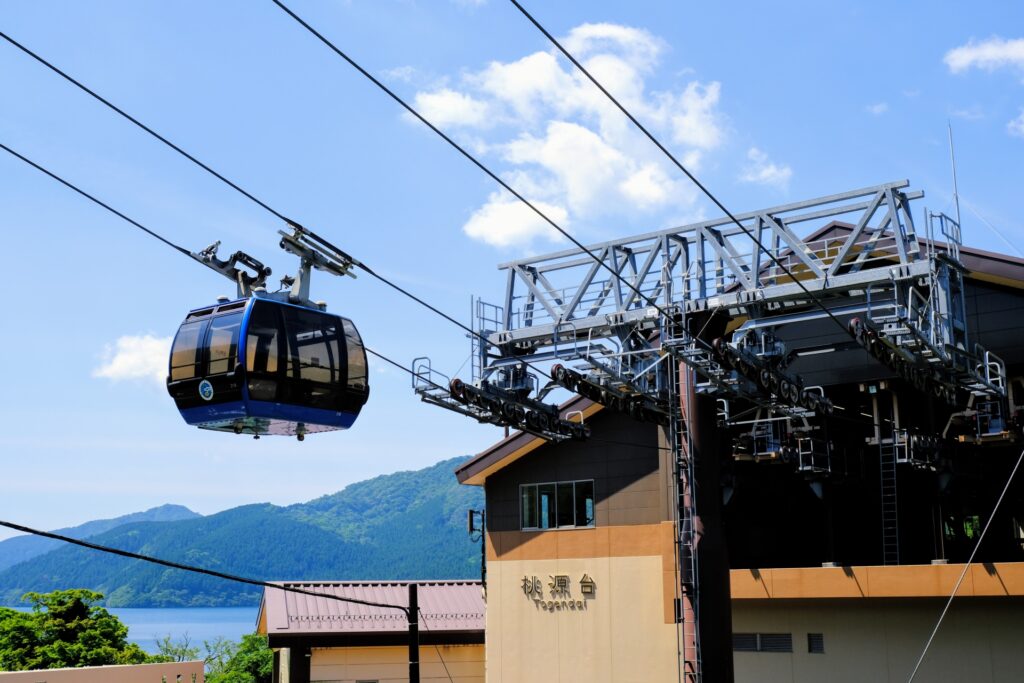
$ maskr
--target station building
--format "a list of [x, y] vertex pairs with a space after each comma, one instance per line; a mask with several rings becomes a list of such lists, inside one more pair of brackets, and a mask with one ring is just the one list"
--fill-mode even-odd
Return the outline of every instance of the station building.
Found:
[[[724, 524], [731, 569], [734, 680], [766, 683], [800, 681], [907, 681], [1022, 448], [1018, 408], [1024, 400], [1024, 260], [962, 248], [970, 334], [1004, 359], [1012, 386], [1004, 428], [980, 435], [973, 429], [983, 410], [952, 414], [932, 397], [923, 397], [862, 350], [838, 345], [834, 351], [797, 360], [797, 371], [857, 415], [898, 414], [902, 427], [935, 433], [945, 446], [916, 455], [898, 434], [880, 435], [865, 421], [832, 419], [828, 466], [812, 468], [797, 460], [743, 446], [735, 430], [720, 426]], [[527, 433], [514, 433], [458, 467], [460, 483], [484, 487], [486, 503], [486, 673], [488, 683], [531, 681], [616, 683], [687, 680], [682, 673], [673, 463], [663, 430], [579, 397], [562, 406], [563, 418], [586, 420], [592, 436], [585, 441], [550, 442]], [[1012, 486], [917, 676], [920, 681], [1018, 681], [1024, 666], [1024, 485]], [[896, 446], [898, 502], [887, 512], [880, 478], [886, 447]], [[847, 229], [833, 224], [818, 237]], [[898, 529], [884, 531], [898, 512]], [[822, 343], [831, 343], [830, 331], [822, 330]]]

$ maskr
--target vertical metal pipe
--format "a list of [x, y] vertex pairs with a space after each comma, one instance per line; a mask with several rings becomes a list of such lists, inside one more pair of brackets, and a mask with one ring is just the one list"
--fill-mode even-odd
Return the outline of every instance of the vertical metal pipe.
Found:
[[947, 122], [952, 173], [953, 185], [953, 194], [955, 202], [957, 227], [962, 230], [958, 188], [957, 184], [956, 167], [951, 123]]
[[486, 510], [480, 510], [481, 526], [481, 584], [486, 598], [487, 580], [487, 571], [486, 567], [487, 563], [486, 556], [487, 532], [486, 517]]
[[418, 585], [414, 582], [410, 582], [408, 589], [408, 600], [409, 606], [408, 613], [409, 651], [409, 683], [420, 683], [419, 639], [418, 608]]

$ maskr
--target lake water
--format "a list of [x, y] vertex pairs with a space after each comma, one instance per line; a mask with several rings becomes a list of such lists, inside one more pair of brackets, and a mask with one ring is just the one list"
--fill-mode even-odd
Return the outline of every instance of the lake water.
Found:
[[156, 641], [170, 634], [173, 640], [180, 640], [187, 633], [192, 645], [202, 648], [203, 641], [211, 641], [219, 636], [238, 642], [243, 635], [255, 632], [258, 608], [235, 607], [231, 608], [106, 608], [129, 627], [128, 639], [138, 644], [145, 650], [152, 653], [157, 652]]

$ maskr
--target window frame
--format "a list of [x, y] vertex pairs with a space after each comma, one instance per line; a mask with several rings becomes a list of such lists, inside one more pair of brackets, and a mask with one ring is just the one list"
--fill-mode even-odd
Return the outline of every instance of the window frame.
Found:
[[[179, 328], [172, 342], [170, 357], [168, 365], [168, 376], [172, 382], [193, 380], [197, 380], [206, 376], [206, 342], [210, 327], [211, 317], [201, 318], [186, 320]], [[178, 344], [182, 331], [189, 326], [194, 326], [198, 328], [192, 348], [192, 361], [175, 365], [175, 353], [183, 353]], [[192, 374], [185, 376], [176, 376], [175, 371], [192, 367]]]
[[[214, 315], [209, 319], [204, 338], [201, 366], [203, 370], [202, 377], [209, 377], [222, 376], [235, 372], [241, 361], [241, 356], [243, 349], [241, 343], [244, 324], [244, 315], [242, 311], [233, 310], [226, 313]], [[215, 332], [231, 329], [230, 327], [217, 327], [217, 323], [230, 318], [238, 318], [234, 324], [233, 337], [229, 344], [227, 356], [221, 358], [213, 359], [213, 345]], [[221, 363], [225, 363], [226, 369], [213, 373], [213, 363]]]
[[[545, 481], [519, 485], [517, 503], [519, 514], [519, 531], [554, 531], [580, 529], [590, 529], [596, 527], [596, 488], [594, 479], [581, 479], [577, 480], [555, 481]], [[542, 523], [540, 505], [540, 490], [541, 486], [549, 486], [554, 488], [555, 493], [552, 499], [556, 508], [551, 515], [555, 522], [554, 526], [546, 527], [540, 526], [526, 527], [524, 517], [524, 491], [530, 488], [534, 489], [534, 516], [538, 524]], [[589, 484], [594, 507], [592, 521], [589, 525], [577, 525], [576, 515], [578, 507], [577, 494], [577, 484]], [[573, 525], [558, 525], [558, 487], [571, 484], [573, 488], [573, 499], [572, 503]]]

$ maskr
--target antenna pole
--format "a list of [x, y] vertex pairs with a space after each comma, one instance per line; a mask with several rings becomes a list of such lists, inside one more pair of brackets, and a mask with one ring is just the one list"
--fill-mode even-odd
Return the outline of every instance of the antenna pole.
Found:
[[955, 204], [957, 225], [962, 229], [957, 181], [956, 168], [952, 130], [951, 123], [947, 121], [948, 134], [953, 184], [953, 195]]

